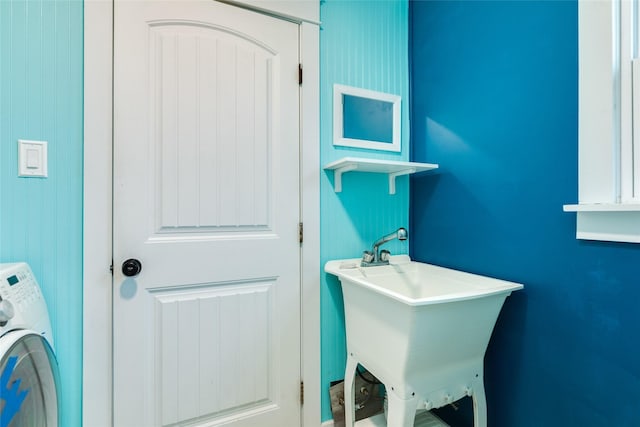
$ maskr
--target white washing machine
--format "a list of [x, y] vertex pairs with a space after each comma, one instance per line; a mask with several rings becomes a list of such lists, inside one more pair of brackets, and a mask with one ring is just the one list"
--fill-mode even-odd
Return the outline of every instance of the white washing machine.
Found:
[[22, 427], [59, 426], [58, 388], [59, 384], [58, 366], [56, 361], [51, 327], [46, 304], [38, 284], [29, 266], [25, 263], [0, 264], [0, 427]]

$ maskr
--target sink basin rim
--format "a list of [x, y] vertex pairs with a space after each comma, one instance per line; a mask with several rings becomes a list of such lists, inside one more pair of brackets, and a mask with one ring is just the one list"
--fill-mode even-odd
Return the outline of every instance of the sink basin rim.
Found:
[[[391, 256], [390, 266], [360, 267], [360, 259], [346, 259], [329, 261], [325, 265], [325, 271], [338, 277], [344, 286], [344, 280], [350, 281], [396, 300], [407, 305], [416, 306], [445, 303], [485, 297], [502, 293], [509, 294], [513, 291], [524, 288], [522, 284], [471, 273], [430, 264], [413, 261], [406, 255]], [[433, 295], [416, 297], [398, 292], [379, 283], [386, 277], [393, 278], [402, 274], [407, 274], [406, 269], [415, 266], [429, 270], [442, 282], [447, 282], [453, 286], [458, 287], [450, 292], [440, 292]], [[484, 285], [479, 285], [473, 281], [482, 282]], [[465, 290], [459, 290], [462, 286]]]

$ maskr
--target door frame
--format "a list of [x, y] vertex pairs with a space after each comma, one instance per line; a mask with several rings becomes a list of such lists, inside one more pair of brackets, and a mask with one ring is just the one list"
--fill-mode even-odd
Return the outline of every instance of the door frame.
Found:
[[[95, 427], [112, 426], [112, 356], [113, 342], [112, 319], [112, 276], [109, 268], [112, 263], [112, 194], [113, 60], [113, 0], [84, 0], [84, 166], [83, 259], [83, 424]], [[258, 8], [271, 16], [296, 22], [300, 25], [300, 59], [304, 72], [304, 81], [300, 91], [301, 122], [300, 127], [300, 156], [301, 220], [304, 224], [304, 241], [301, 248], [301, 375], [304, 382], [304, 403], [301, 410], [302, 425], [306, 427], [321, 426], [320, 349], [320, 220], [319, 93], [319, 21], [319, 0], [292, 2], [296, 9], [292, 13]], [[241, 7], [257, 9], [249, 2]], [[302, 3], [305, 13], [299, 14]]]

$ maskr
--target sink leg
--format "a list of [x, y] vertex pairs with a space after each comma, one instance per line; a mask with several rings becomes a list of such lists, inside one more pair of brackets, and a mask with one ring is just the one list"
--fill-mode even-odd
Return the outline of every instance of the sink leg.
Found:
[[474, 427], [487, 427], [487, 408], [485, 391], [483, 382], [481, 377], [476, 383], [473, 388], [473, 393], [472, 397], [474, 414]]
[[355, 404], [354, 383], [356, 371], [358, 364], [358, 362], [350, 352], [347, 357], [346, 370], [345, 368], [344, 390], [345, 412], [345, 427], [353, 427], [355, 420]]
[[387, 388], [388, 409], [387, 422], [387, 427], [413, 427], [417, 408], [417, 399], [414, 395], [408, 399], [404, 399], [396, 394], [393, 389]]

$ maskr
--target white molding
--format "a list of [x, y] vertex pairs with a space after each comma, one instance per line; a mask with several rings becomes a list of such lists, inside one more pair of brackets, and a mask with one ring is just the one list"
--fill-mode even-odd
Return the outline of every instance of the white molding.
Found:
[[564, 205], [564, 212], [576, 212], [576, 237], [580, 239], [640, 243], [640, 205], [634, 197], [633, 186], [632, 95], [631, 76], [632, 52], [630, 35], [633, 31], [631, 19], [631, 3], [618, 0], [580, 1], [578, 5], [579, 33], [579, 105], [578, 204]]
[[619, 100], [620, 96], [615, 73], [619, 63], [614, 36], [614, 28], [616, 12], [615, 1], [580, 1], [578, 5], [579, 33], [579, 125], [578, 129], [579, 143], [578, 159], [579, 165], [579, 193], [578, 197], [579, 203], [616, 202], [619, 195], [618, 181], [614, 154], [619, 143], [619, 111], [614, 100]]
[[636, 210], [617, 211], [577, 211], [576, 236], [578, 239], [635, 243], [640, 243], [640, 211]]
[[626, 242], [631, 243], [640, 243], [640, 204], [624, 203], [597, 203], [593, 204], [580, 204], [564, 205], [563, 210], [566, 212], [576, 212], [576, 235], [577, 239], [604, 241]]
[[[84, 284], [83, 319], [83, 424], [91, 427], [112, 426], [112, 279], [109, 269], [112, 259], [112, 71], [113, 0], [85, 0], [84, 31], [84, 197], [83, 280]], [[304, 21], [301, 25], [301, 59], [304, 69], [304, 82], [301, 92], [301, 185], [302, 197], [301, 212], [305, 233], [302, 251], [302, 290], [301, 294], [302, 314], [302, 376], [305, 382], [305, 401], [302, 412], [302, 425], [310, 427], [321, 426], [320, 348], [320, 260], [319, 191], [320, 187], [319, 124], [319, 27]], [[319, 10], [319, 2], [310, 2]]]
[[331, 420], [326, 421], [321, 424], [321, 427], [332, 427], [334, 426], [334, 422], [332, 418]]
[[112, 1], [85, 0], [84, 9], [84, 174], [83, 250], [83, 395], [82, 403], [83, 425], [95, 427], [112, 426], [111, 386], [112, 380], [111, 340], [112, 334], [111, 302], [112, 298], [112, 279], [109, 269], [112, 259], [111, 231], [112, 193], [112, 26]]
[[270, 15], [287, 20], [299, 23], [307, 23], [320, 25], [319, 0], [217, 0], [223, 2]]
[[634, 211], [640, 211], [640, 204], [636, 203], [617, 203], [619, 204], [611, 203], [595, 203], [593, 204], [570, 204], [564, 205], [563, 210], [566, 212], [611, 212]]
[[301, 61], [303, 68], [303, 83], [301, 89], [301, 133], [302, 137], [301, 150], [301, 189], [302, 193], [301, 218], [304, 224], [304, 241], [302, 247], [302, 321], [302, 375], [305, 385], [305, 394], [302, 417], [302, 425], [309, 427], [319, 426], [321, 421], [320, 332], [320, 152], [320, 101], [319, 26], [308, 23], [301, 23]]

